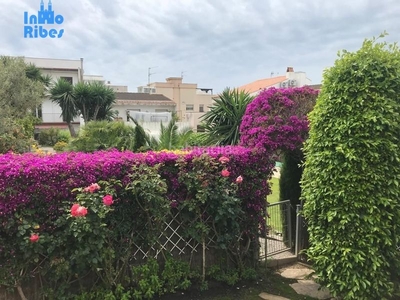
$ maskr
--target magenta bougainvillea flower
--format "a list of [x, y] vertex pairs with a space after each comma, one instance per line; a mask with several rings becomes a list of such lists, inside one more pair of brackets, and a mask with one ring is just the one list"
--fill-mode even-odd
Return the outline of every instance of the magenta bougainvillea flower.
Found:
[[308, 134], [309, 124], [307, 114], [312, 110], [319, 92], [306, 86], [301, 88], [292, 88], [282, 89], [272, 88], [262, 91], [247, 107], [246, 112], [242, 119], [240, 130], [241, 137], [240, 144], [247, 147], [263, 148], [270, 152], [277, 150], [293, 150], [299, 148], [303, 143]]
[[[227, 146], [223, 147], [207, 147], [193, 149], [184, 154], [178, 154], [170, 152], [159, 152], [135, 153], [128, 151], [107, 150], [92, 153], [70, 152], [42, 156], [31, 153], [20, 155], [9, 153], [0, 156], [0, 210], [0, 218], [4, 219], [11, 218], [17, 210], [30, 209], [34, 210], [38, 207], [46, 208], [46, 215], [37, 220], [44, 230], [54, 226], [54, 222], [63, 212], [60, 208], [65, 201], [70, 201], [71, 205], [76, 202], [76, 193], [71, 191], [78, 187], [90, 187], [93, 183], [114, 178], [126, 185], [130, 180], [129, 173], [133, 164], [160, 165], [159, 174], [166, 181], [168, 188], [167, 198], [171, 201], [176, 199], [179, 204], [187, 200], [187, 191], [179, 178], [179, 168], [176, 163], [178, 159], [186, 162], [189, 170], [193, 160], [205, 154], [218, 161], [222, 157], [229, 157], [229, 175], [226, 179], [234, 182], [238, 176], [243, 176], [246, 180], [246, 184], [240, 184], [237, 193], [247, 214], [252, 217], [251, 222], [257, 221], [265, 226], [265, 208], [266, 204], [265, 197], [270, 191], [268, 180], [276, 163], [264, 149], [248, 148], [241, 146]], [[81, 214], [88, 213], [87, 208], [78, 210]], [[205, 185], [211, 183], [204, 181]]]
[[170, 207], [173, 208], [179, 207], [178, 206], [178, 201], [174, 200], [173, 199], [170, 203]]

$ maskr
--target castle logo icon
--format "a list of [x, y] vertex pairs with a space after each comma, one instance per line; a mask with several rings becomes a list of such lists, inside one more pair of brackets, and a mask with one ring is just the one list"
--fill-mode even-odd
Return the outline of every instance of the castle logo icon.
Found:
[[61, 15], [55, 15], [52, 4], [51, 0], [48, 1], [47, 9], [45, 9], [44, 1], [41, 0], [40, 9], [37, 15], [31, 14], [30, 16], [28, 12], [24, 12], [24, 38], [48, 38], [46, 37], [55, 38], [62, 38], [65, 29], [48, 28], [48, 25], [61, 25], [64, 21], [64, 17]]

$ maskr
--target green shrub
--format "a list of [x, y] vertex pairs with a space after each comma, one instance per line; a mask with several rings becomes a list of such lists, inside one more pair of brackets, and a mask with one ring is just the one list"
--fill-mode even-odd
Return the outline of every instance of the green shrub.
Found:
[[99, 121], [91, 121], [84, 126], [80, 131], [79, 135], [76, 139], [72, 140], [70, 146], [73, 151], [91, 152], [115, 148], [119, 150], [127, 150], [133, 149], [135, 132], [134, 128], [121, 122]]
[[66, 150], [68, 145], [69, 144], [63, 141], [60, 141], [56, 143], [53, 147], [53, 149], [57, 152], [62, 152]]
[[60, 130], [55, 128], [50, 128], [48, 129], [42, 129], [39, 134], [39, 144], [42, 146], [53, 146], [57, 143], [58, 139], [58, 135]]
[[67, 144], [70, 142], [71, 138], [71, 136], [69, 130], [60, 130], [58, 133], [57, 138], [57, 142], [63, 142]]
[[187, 145], [192, 147], [197, 146], [207, 146], [207, 135], [203, 133], [197, 132], [195, 132], [191, 134], [187, 141]]
[[[301, 165], [303, 160], [303, 154], [300, 149], [296, 149], [291, 151], [288, 150], [283, 152], [282, 157], [282, 165], [280, 173], [279, 188], [279, 201], [289, 200], [292, 208], [291, 219], [291, 223], [292, 232], [294, 233], [296, 229], [296, 207], [300, 202], [301, 190], [300, 186], [300, 182], [303, 170]], [[284, 225], [289, 225], [287, 217], [286, 209], [282, 213], [282, 220]], [[285, 231], [283, 232], [285, 242], [289, 239], [287, 231], [288, 227], [284, 227]], [[288, 247], [290, 247], [295, 244], [293, 242], [296, 235], [292, 234], [292, 241], [289, 241]]]
[[32, 145], [36, 142], [33, 140], [33, 136], [27, 135], [26, 131], [22, 124], [20, 124], [12, 118], [0, 118], [0, 153], [6, 153], [10, 151], [17, 153], [22, 153], [29, 152]]
[[310, 115], [310, 137], [305, 146], [306, 161], [302, 181], [302, 195], [305, 201], [304, 214], [307, 219], [311, 245], [307, 252], [322, 284], [327, 286], [334, 296], [341, 296], [344, 300], [387, 299], [394, 293], [394, 284], [399, 278], [400, 265], [399, 252], [395, 247], [400, 244], [400, 191], [399, 187], [400, 165], [399, 137], [400, 127], [399, 117], [400, 109], [399, 97], [400, 91], [400, 51], [398, 46], [379, 43], [374, 39], [364, 41], [361, 49], [353, 53], [345, 51], [341, 52], [333, 67], [324, 72], [323, 87], [314, 110]]

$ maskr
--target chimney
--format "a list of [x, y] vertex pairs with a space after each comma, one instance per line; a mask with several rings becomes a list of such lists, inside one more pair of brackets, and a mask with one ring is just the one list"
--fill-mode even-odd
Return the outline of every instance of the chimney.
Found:
[[293, 67], [287, 67], [286, 73], [287, 72], [294, 72], [294, 71]]

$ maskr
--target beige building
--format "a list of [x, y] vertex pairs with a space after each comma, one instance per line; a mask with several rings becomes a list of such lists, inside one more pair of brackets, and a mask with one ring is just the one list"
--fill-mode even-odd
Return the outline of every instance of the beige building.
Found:
[[196, 128], [201, 123], [200, 118], [204, 113], [208, 111], [213, 102], [213, 97], [217, 97], [213, 94], [213, 90], [210, 88], [198, 88], [198, 84], [188, 83], [183, 83], [182, 77], [170, 77], [166, 78], [166, 82], [155, 82], [145, 86], [138, 87], [138, 92], [153, 93], [162, 94], [176, 103], [176, 112], [181, 121], [189, 124], [192, 128]]
[[279, 88], [302, 87], [307, 85], [311, 85], [311, 80], [306, 77], [306, 72], [294, 72], [293, 67], [288, 67], [286, 71], [286, 75], [282, 76], [279, 76], [268, 78], [258, 80], [242, 86], [237, 89], [245, 91], [253, 95], [257, 95], [261, 91], [268, 88], [274, 87]]

